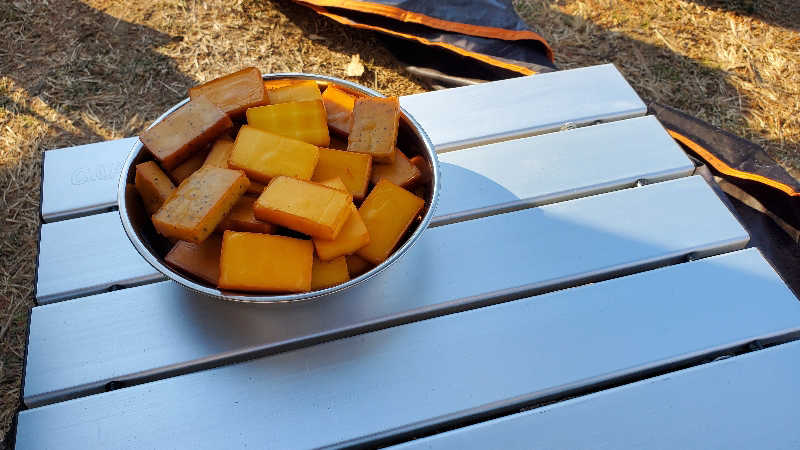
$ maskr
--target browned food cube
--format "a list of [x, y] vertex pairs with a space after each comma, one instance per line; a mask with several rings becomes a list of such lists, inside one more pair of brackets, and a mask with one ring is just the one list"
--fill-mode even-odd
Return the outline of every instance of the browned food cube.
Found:
[[356, 254], [346, 256], [346, 260], [351, 278], [359, 276], [373, 268], [375, 265], [365, 260]]
[[385, 179], [403, 188], [408, 188], [420, 179], [421, 173], [417, 166], [412, 163], [401, 151], [397, 150], [394, 163], [390, 164], [382, 164], [374, 166], [371, 175], [371, 182], [376, 185], [381, 179]]
[[199, 96], [204, 96], [226, 113], [234, 117], [240, 116], [249, 108], [263, 105], [268, 102], [265, 89], [260, 70], [254, 67], [250, 67], [210, 81], [198, 86], [189, 89], [190, 98], [194, 99]]
[[255, 194], [257, 196], [261, 194], [264, 190], [266, 187], [266, 185], [262, 183], [252, 180], [251, 180], [250, 184], [247, 190], [247, 193], [251, 194]]
[[395, 156], [395, 148], [399, 126], [399, 103], [396, 97], [385, 98], [365, 97], [356, 99], [353, 114], [353, 121], [351, 131], [348, 138], [348, 151], [371, 154], [375, 163], [393, 163]]
[[215, 141], [203, 164], [204, 167], [213, 167], [228, 168], [228, 159], [233, 148], [234, 142], [229, 136], [223, 136]]
[[193, 154], [186, 160], [170, 171], [170, 176], [175, 183], [179, 184], [202, 166], [207, 157], [209, 151], [198, 151]]
[[226, 130], [232, 128], [233, 124], [229, 116], [205, 97], [196, 97], [169, 115], [163, 120], [141, 133], [139, 137], [143, 144], [154, 156], [165, 170], [171, 170], [190, 156], [193, 152], [198, 151], [215, 139]]
[[255, 218], [253, 207], [256, 198], [245, 195], [244, 194], [235, 204], [231, 210], [217, 227], [217, 231], [221, 232], [227, 230], [268, 234], [273, 233], [275, 226], [270, 223], [261, 221]]
[[215, 286], [217, 285], [220, 271], [221, 236], [216, 235], [212, 235], [200, 244], [197, 244], [184, 241], [178, 241], [166, 256], [165, 261], [170, 265], [178, 269], [195, 276]]
[[420, 177], [417, 181], [421, 183], [424, 183], [430, 180], [431, 176], [431, 170], [429, 165], [425, 158], [418, 155], [413, 157], [409, 161], [417, 167], [420, 171]]
[[242, 172], [235, 170], [209, 167], [199, 169], [180, 185], [153, 216], [152, 221], [157, 231], [165, 236], [199, 244], [208, 237], [247, 189], [249, 181]]
[[170, 195], [174, 191], [175, 187], [168, 177], [154, 161], [147, 161], [136, 166], [135, 182], [135, 186], [141, 197], [147, 213], [151, 215], [155, 213], [162, 205]]

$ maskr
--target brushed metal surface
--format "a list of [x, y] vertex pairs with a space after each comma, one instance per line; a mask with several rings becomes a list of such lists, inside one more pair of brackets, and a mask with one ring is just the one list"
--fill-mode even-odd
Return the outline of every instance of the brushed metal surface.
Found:
[[[399, 98], [402, 106], [417, 119], [428, 134], [438, 151], [444, 151], [551, 131], [557, 131], [566, 123], [583, 125], [645, 115], [646, 108], [635, 93], [612, 65], [562, 71], [482, 84], [478, 86], [450, 89]], [[125, 139], [45, 152], [45, 169], [42, 212], [45, 222], [106, 210], [116, 204], [116, 182], [128, 151], [137, 138], [133, 137]], [[101, 174], [102, 181], [87, 182], [91, 177]]]
[[99, 391], [110, 381], [130, 381], [167, 376], [175, 371], [197, 370], [212, 362], [228, 362], [294, 345], [310, 345], [319, 340], [447, 313], [681, 261], [688, 255], [706, 256], [742, 248], [748, 242], [748, 235], [702, 178], [696, 176], [433, 228], [390, 270], [342, 294], [333, 294], [322, 301], [295, 305], [248, 305], [230, 304], [202, 297], [165, 283], [140, 287], [34, 308], [31, 321], [24, 398], [29, 406]]
[[[647, 107], [612, 64], [601, 65], [514, 78], [494, 82], [401, 97], [399, 102], [426, 128], [439, 153], [466, 147], [555, 131], [565, 126], [575, 127], [645, 115]], [[442, 114], [442, 104], [457, 114]]]
[[45, 223], [116, 208], [116, 188], [123, 162], [138, 137], [127, 138], [48, 151], [44, 152], [41, 209], [42, 219]]
[[36, 297], [38, 303], [43, 304], [107, 290], [117, 287], [126, 287], [164, 279], [134, 249], [123, 232], [117, 211], [70, 219], [42, 225], [38, 259]]
[[492, 211], [518, 209], [566, 200], [632, 186], [639, 182], [649, 183], [690, 175], [694, 169], [694, 165], [653, 115], [498, 143], [438, 155], [441, 166], [451, 165], [443, 180], [439, 206], [434, 223], [439, 224], [486, 215], [485, 205], [491, 205]]
[[[434, 226], [509, 210], [530, 207], [631, 186], [639, 180], [657, 181], [689, 175], [693, 165], [666, 133], [654, 117], [644, 117], [552, 134], [461, 150], [441, 155], [442, 193], [432, 222]], [[128, 242], [105, 242], [103, 233], [92, 233], [93, 228], [106, 227], [110, 220], [106, 216], [95, 221], [88, 217], [82, 219], [80, 228], [70, 240], [43, 238], [51, 235], [49, 224], [43, 225], [42, 247], [53, 257], [40, 260], [38, 300], [42, 304], [81, 295], [90, 295], [101, 292], [111, 285], [125, 286], [141, 283], [141, 272], [132, 277], [126, 272], [129, 266], [138, 266], [139, 255]], [[60, 264], [54, 267], [50, 263], [67, 257], [82, 258], [84, 254], [91, 255], [92, 262], [78, 265]], [[86, 270], [85, 264], [96, 264], [107, 269], [101, 278]], [[152, 280], [164, 279], [151, 268]], [[113, 253], [100, 251], [106, 245], [116, 249]], [[126, 265], [112, 264], [112, 259], [127, 261]], [[570, 170], [555, 170], [565, 166]]]
[[398, 449], [449, 449], [482, 448], [524, 449], [537, 448], [590, 449], [631, 449], [635, 448], [660, 449], [800, 449], [800, 429], [797, 425], [797, 400], [800, 396], [800, 342], [796, 341], [590, 395], [392, 447]]
[[[540, 296], [403, 325], [262, 358], [20, 412], [17, 449], [122, 448], [306, 448], [385, 436], [486, 413], [584, 385], [592, 385], [732, 346], [800, 330], [800, 304], [756, 249], [742, 251]], [[699, 412], [757, 419], [730, 425], [758, 428], [761, 407], [751, 415], [734, 413], [738, 398], [757, 399], [756, 395], [736, 389], [723, 410], [695, 405]], [[797, 390], [780, 391], [792, 378], [765, 373], [752, 390], [782, 397]], [[724, 373], [697, 386], [683, 383], [683, 397], [699, 398], [713, 384], [728, 381]], [[620, 415], [635, 399], [595, 410], [594, 415]], [[692, 428], [703, 433], [704, 425], [699, 415]], [[654, 410], [670, 406], [670, 402], [649, 404]], [[739, 370], [723, 363], [732, 377]], [[785, 365], [796, 368], [794, 356]], [[582, 431], [572, 427], [568, 437]], [[780, 404], [793, 404], [794, 396]], [[636, 434], [636, 426], [623, 431]], [[532, 274], [542, 266], [529, 267]]]

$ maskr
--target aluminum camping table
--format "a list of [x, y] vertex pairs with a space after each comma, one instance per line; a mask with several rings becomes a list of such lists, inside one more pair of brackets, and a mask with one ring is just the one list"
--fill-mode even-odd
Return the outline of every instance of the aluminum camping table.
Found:
[[137, 254], [124, 234], [114, 204], [119, 167], [136, 137], [45, 152], [42, 194], [42, 221], [35, 307], [32, 312], [24, 382], [24, 408], [18, 416], [16, 448], [292, 448], [395, 445], [414, 448], [636, 448], [739, 447], [797, 448], [800, 443], [794, 400], [800, 396], [800, 303], [757, 249], [748, 247], [749, 235], [706, 180], [694, 173], [695, 167], [612, 65], [601, 65], [402, 97], [400, 104], [420, 122], [434, 142], [441, 164], [442, 192], [432, 225], [406, 255], [378, 276], [347, 291], [308, 302], [275, 305], [239, 304], [203, 297], [166, 280]]

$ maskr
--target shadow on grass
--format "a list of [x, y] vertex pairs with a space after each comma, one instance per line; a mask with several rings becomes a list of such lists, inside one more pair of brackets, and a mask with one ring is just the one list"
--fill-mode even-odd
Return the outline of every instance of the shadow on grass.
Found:
[[[179, 70], [173, 60], [156, 50], [180, 37], [173, 37], [147, 27], [124, 21], [75, 0], [57, 0], [48, 2], [9, 2], [0, 7], [0, 23], [5, 23], [6, 33], [13, 33], [17, 38], [4, 40], [0, 47], [5, 56], [0, 64], [0, 72], [31, 98], [38, 97], [49, 107], [71, 120], [75, 130], [69, 132], [62, 126], [54, 126], [54, 136], [45, 140], [63, 146], [94, 142], [106, 139], [98, 133], [98, 126], [120, 137], [134, 133], [141, 124], [134, 118], [149, 119], [184, 97], [186, 90], [194, 81]], [[16, 114], [29, 114], [49, 125], [55, 125], [14, 100], [6, 93], [0, 93], [0, 106]]]
[[[662, 46], [645, 42], [623, 32], [612, 30], [580, 17], [563, 13], [549, 7], [549, 0], [528, 0], [516, 2], [519, 13], [534, 30], [541, 31], [553, 46], [556, 54], [556, 62], [562, 69], [612, 63], [619, 69], [625, 78], [646, 102], [655, 102], [672, 107], [747, 139], [753, 140], [765, 147], [773, 158], [780, 160], [785, 159], [785, 143], [765, 138], [747, 124], [745, 114], [753, 106], [748, 100], [730, 81], [731, 73], [718, 67], [712, 60], [701, 61], [680, 54], [688, 51], [687, 44], [661, 37]], [[635, 32], [653, 33], [658, 37], [657, 31], [648, 31], [647, 23], [643, 22], [642, 29], [630, 29]], [[614, 11], [607, 11], [608, 17], [614, 16]], [[620, 20], [624, 22], [629, 17], [623, 16]]]
[[761, 21], [793, 30], [800, 31], [800, 4], [795, 0], [690, 0], [695, 3], [716, 9], [730, 11], [741, 15], [753, 17]]
[[[319, 15], [307, 7], [299, 5], [289, 0], [273, 0], [272, 5], [285, 16], [305, 34], [324, 46], [332, 52], [349, 55], [361, 55], [366, 61], [364, 74], [357, 78], [350, 78], [351, 80], [380, 91], [387, 91], [376, 81], [377, 77], [376, 71], [369, 66], [375, 66], [385, 70], [402, 71], [401, 65], [397, 61], [385, 47], [384, 43], [379, 38], [378, 33], [358, 29], [345, 26], [325, 17]], [[408, 73], [403, 75], [412, 78]]]

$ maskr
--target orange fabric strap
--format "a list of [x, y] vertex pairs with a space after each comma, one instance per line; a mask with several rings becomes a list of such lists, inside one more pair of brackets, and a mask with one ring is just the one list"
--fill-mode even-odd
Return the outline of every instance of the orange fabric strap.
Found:
[[719, 172], [732, 177], [758, 182], [769, 186], [779, 190], [791, 196], [800, 196], [800, 193], [796, 192], [793, 188], [785, 184], [757, 174], [741, 171], [733, 168], [697, 143], [685, 136], [673, 130], [667, 129], [668, 133], [676, 140], [692, 150]]
[[508, 40], [535, 40], [540, 42], [545, 46], [548, 58], [554, 62], [553, 50], [541, 35], [529, 30], [509, 30], [501, 28], [467, 24], [439, 19], [422, 14], [404, 10], [396, 7], [366, 1], [346, 0], [303, 0], [304, 3], [321, 7], [333, 7], [374, 14], [400, 21], [410, 23], [415, 23], [447, 31], [481, 37]]
[[407, 39], [416, 41], [425, 45], [441, 47], [467, 57], [473, 58], [485, 63], [524, 75], [534, 75], [536, 72], [526, 67], [513, 64], [479, 53], [469, 51], [448, 43], [436, 42], [417, 36], [403, 33], [381, 27], [356, 22], [346, 17], [335, 14], [322, 7], [316, 5], [308, 1], [301, 1], [300, 3], [309, 7], [319, 14], [332, 19], [340, 23], [357, 28], [380, 32]]

